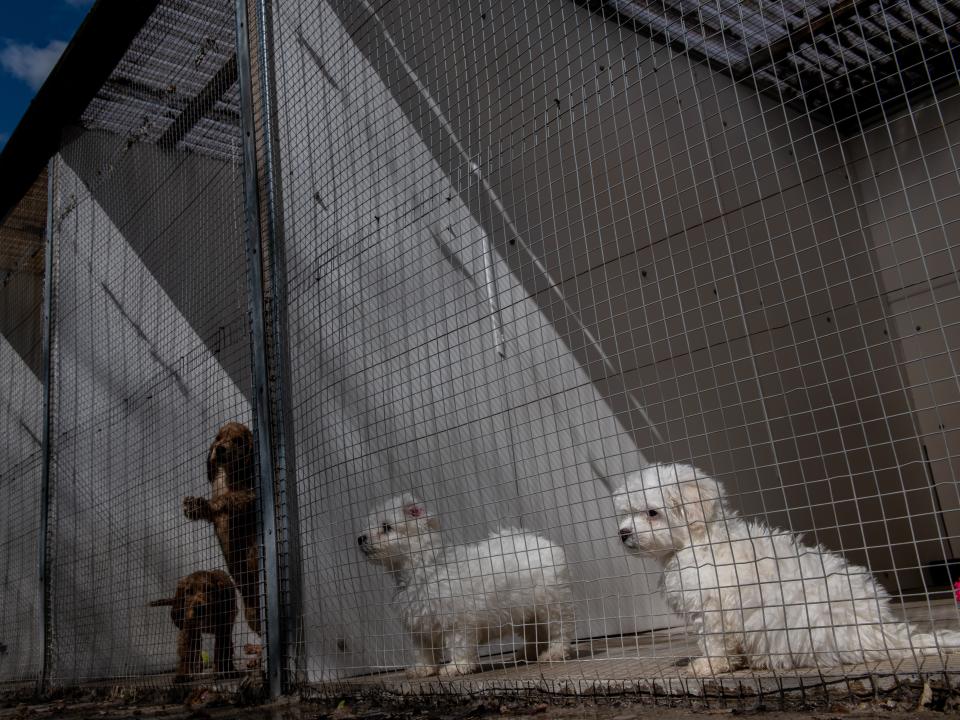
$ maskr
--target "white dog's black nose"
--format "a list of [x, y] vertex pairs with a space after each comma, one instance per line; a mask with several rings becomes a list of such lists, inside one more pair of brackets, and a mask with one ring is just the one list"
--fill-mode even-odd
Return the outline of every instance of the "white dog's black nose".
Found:
[[621, 542], [626, 543], [629, 538], [630, 538], [632, 534], [632, 530], [625, 528], [621, 528], [619, 531], [619, 535]]
[[357, 538], [358, 544], [358, 545], [363, 546], [367, 541], [367, 537], [366, 535], [362, 535]]

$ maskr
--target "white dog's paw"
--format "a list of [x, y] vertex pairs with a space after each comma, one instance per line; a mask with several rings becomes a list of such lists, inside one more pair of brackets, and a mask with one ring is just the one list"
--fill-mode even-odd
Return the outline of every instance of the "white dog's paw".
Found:
[[552, 644], [537, 657], [537, 662], [558, 662], [565, 661], [570, 655], [570, 647], [565, 645], [557, 644]]
[[439, 669], [439, 677], [444, 678], [452, 678], [468, 674], [475, 671], [480, 667], [474, 664], [450, 662]]
[[439, 669], [437, 666], [427, 665], [417, 665], [407, 669], [404, 674], [409, 678], [426, 678], [438, 674]]
[[734, 669], [729, 659], [725, 657], [699, 657], [691, 660], [689, 666], [692, 672], [701, 677], [706, 676], [729, 672]]

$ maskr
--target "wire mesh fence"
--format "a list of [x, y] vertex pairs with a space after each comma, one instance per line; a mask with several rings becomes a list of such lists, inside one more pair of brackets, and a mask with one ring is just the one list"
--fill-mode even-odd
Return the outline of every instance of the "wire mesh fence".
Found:
[[36, 179], [27, 193], [0, 224], [0, 297], [4, 310], [0, 315], [2, 334], [0, 341], [0, 398], [0, 425], [3, 437], [0, 488], [4, 502], [0, 504], [0, 565], [3, 581], [0, 587], [0, 624], [4, 628], [0, 636], [0, 683], [31, 682], [39, 672], [41, 657], [40, 625], [42, 597], [36, 571], [40, 532], [42, 453], [41, 447], [43, 404], [41, 379], [42, 361], [44, 263], [44, 234], [47, 212], [47, 177], [45, 173]]
[[[957, 285], [948, 219], [957, 184], [950, 129], [958, 79], [952, 57], [956, 18], [947, 4], [572, 3], [282, 3], [273, 8], [289, 327], [304, 594], [305, 655], [310, 680], [405, 668], [449, 678], [476, 671], [478, 644], [497, 672], [475, 680], [713, 676], [717, 669], [825, 666], [844, 660], [916, 658], [909, 638], [884, 626], [892, 621], [870, 576], [896, 597], [895, 610], [947, 629], [958, 620], [950, 587], [957, 496], [947, 416], [957, 387], [948, 320]], [[598, 474], [620, 487], [626, 474], [652, 463], [692, 463], [723, 483], [731, 513], [797, 533], [868, 570], [838, 571], [823, 554], [809, 567], [764, 561], [763, 530], [732, 518], [708, 517], [712, 541], [693, 542], [692, 558], [641, 542], [643, 496], [616, 510]], [[563, 549], [576, 615], [573, 661], [517, 667], [505, 648], [539, 625], [498, 578], [536, 562], [522, 550], [491, 550], [511, 525]], [[681, 578], [667, 595], [658, 590], [670, 557]], [[440, 520], [448, 550], [437, 551], [437, 531], [404, 512]], [[717, 570], [713, 580], [680, 571], [707, 565]], [[886, 634], [881, 648], [861, 647], [870, 633]], [[482, 613], [513, 612], [513, 627]], [[722, 656], [678, 669], [686, 657]]]
[[[50, 169], [50, 400], [43, 402], [42, 217], [29, 247], [12, 244], [29, 197], [2, 224], [3, 318], [5, 497], [0, 680], [68, 685], [113, 680], [156, 683], [269, 672], [272, 690], [414, 683], [417, 689], [637, 684], [667, 692], [703, 691], [702, 680], [781, 689], [784, 675], [809, 681], [952, 670], [960, 636], [954, 585], [960, 565], [960, 493], [957, 488], [957, 219], [958, 7], [953, 2], [581, 3], [163, 0], [61, 145]], [[49, 461], [49, 504], [41, 502], [44, 457]]]
[[233, 3], [161, 2], [81, 119], [81, 127], [64, 135], [56, 161], [54, 311], [50, 529], [50, 683], [68, 685], [112, 678], [147, 678], [163, 684], [213, 671], [224, 673], [256, 660], [260, 628], [260, 588], [252, 393], [234, 11]]

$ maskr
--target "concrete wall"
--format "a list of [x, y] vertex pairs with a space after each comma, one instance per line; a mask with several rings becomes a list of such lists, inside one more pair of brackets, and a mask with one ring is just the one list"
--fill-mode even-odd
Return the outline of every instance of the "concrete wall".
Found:
[[[147, 607], [150, 600], [171, 596], [178, 578], [193, 571], [225, 566], [210, 525], [186, 520], [181, 509], [182, 496], [209, 494], [205, 471], [206, 450], [221, 423], [230, 420], [252, 423], [249, 401], [222, 361], [240, 371], [249, 352], [244, 296], [229, 293], [244, 286], [244, 265], [228, 265], [231, 249], [243, 245], [238, 213], [220, 212], [209, 196], [189, 191], [209, 178], [211, 164], [145, 149], [123, 155], [102, 136], [91, 133], [76, 137], [62, 149], [57, 202], [58, 306], [54, 359], [55, 387], [54, 460], [51, 474], [53, 681], [66, 684], [87, 679], [168, 672], [174, 667], [176, 630], [166, 609]], [[252, 639], [239, 622], [236, 630], [238, 645]], [[219, 177], [232, 184], [238, 177], [223, 166]], [[128, 182], [135, 170], [147, 188]], [[142, 191], [144, 203], [134, 202]]]
[[43, 311], [43, 228], [45, 217], [45, 182], [41, 178], [0, 223], [0, 266], [0, 407], [0, 573], [0, 682], [34, 682], [40, 670], [41, 654], [39, 639], [39, 583], [38, 560], [40, 522], [42, 409], [41, 371]]
[[[957, 202], [960, 188], [957, 159], [960, 136], [960, 98], [946, 94], [940, 99], [925, 102], [913, 112], [846, 142], [844, 147], [862, 226], [871, 248], [871, 268], [875, 276], [883, 333], [882, 342], [897, 367], [883, 370], [894, 371], [914, 412], [907, 417], [887, 419], [889, 427], [901, 429], [896, 436], [899, 466], [879, 487], [887, 527], [909, 526], [917, 538], [924, 540], [916, 551], [921, 560], [960, 557], [960, 500], [957, 457], [960, 452], [960, 393], [957, 326], [960, 319], [960, 288], [958, 282], [960, 243], [956, 238], [960, 209]], [[930, 483], [924, 492], [903, 492], [903, 476], [926, 476]]]
[[37, 615], [39, 588], [37, 569], [40, 507], [41, 451], [41, 384], [21, 356], [4, 337], [0, 337], [0, 475], [0, 563], [0, 682], [34, 679], [39, 671], [40, 655]]
[[[751, 91], [633, 34], [559, 0], [536, 10], [506, 2], [479, 11], [470, 4], [416, 6], [421, 23], [411, 28], [404, 4], [389, 4], [375, 22], [346, 2], [337, 13], [356, 27], [356, 38], [424, 138], [441, 137], [401, 68], [407, 62], [464, 150], [459, 158], [434, 144], [434, 156], [446, 157], [453, 173], [475, 159], [505, 209], [497, 213], [483, 197], [474, 204], [501, 254], [569, 345], [645, 455], [655, 460], [692, 460], [729, 483], [744, 510], [804, 532], [878, 571], [894, 592], [922, 586], [918, 565], [943, 556], [937, 523], [886, 522], [878, 488], [894, 478], [913, 516], [931, 518], [936, 511], [925, 470], [903, 448], [911, 429], [911, 398], [905, 396], [890, 345], [875, 337], [878, 303], [871, 278], [870, 244], [840, 142], [832, 129], [815, 126]], [[585, 321], [607, 356], [619, 361], [615, 378], [577, 336], [565, 333], [571, 314]], [[660, 443], [629, 408], [629, 388], [666, 440]], [[560, 306], [543, 288], [539, 264], [568, 301]], [[942, 162], [951, 164], [949, 143], [941, 141]], [[511, 239], [506, 216], [520, 232]], [[454, 80], [445, 68], [465, 69]]]

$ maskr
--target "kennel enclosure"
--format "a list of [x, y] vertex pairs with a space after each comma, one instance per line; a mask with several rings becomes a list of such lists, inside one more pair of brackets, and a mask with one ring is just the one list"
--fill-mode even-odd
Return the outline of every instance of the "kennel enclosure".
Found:
[[[462, 678], [462, 684], [687, 678], [676, 662], [696, 650], [658, 594], [658, 567], [623, 554], [611, 503], [590, 464], [617, 478], [650, 462], [692, 462], [725, 483], [742, 513], [806, 535], [870, 570], [893, 596], [899, 611], [922, 625], [955, 626], [960, 618], [950, 589], [960, 554], [960, 496], [957, 489], [957, 217], [958, 5], [949, 1], [727, 2], [347, 2], [162, 0], [134, 10], [100, 0], [3, 153], [2, 292], [3, 566], [0, 680], [61, 686], [115, 681], [167, 685], [175, 661], [174, 630], [164, 613], [148, 606], [192, 570], [224, 567], [211, 527], [183, 517], [182, 498], [209, 493], [204, 463], [217, 428], [231, 420], [249, 424], [256, 436], [264, 637], [236, 622], [236, 646], [264, 644], [261, 666], [274, 692], [351, 681], [385, 686], [410, 660], [410, 641], [392, 607], [390, 581], [357, 552], [356, 539], [371, 505], [410, 490], [438, 511], [450, 543], [477, 540], [499, 526], [516, 525], [564, 545], [571, 566], [582, 657], [556, 667], [506, 667]], [[97, 47], [118, 12], [124, 19], [109, 47]]]

